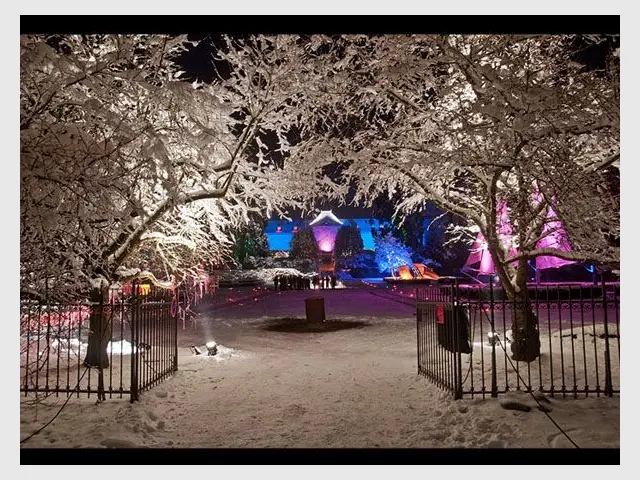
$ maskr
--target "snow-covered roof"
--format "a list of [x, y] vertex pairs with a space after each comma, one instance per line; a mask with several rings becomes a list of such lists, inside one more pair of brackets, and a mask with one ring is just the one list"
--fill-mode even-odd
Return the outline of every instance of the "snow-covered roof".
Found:
[[318, 224], [329, 224], [333, 223], [336, 224], [343, 225], [343, 222], [334, 215], [331, 210], [324, 210], [312, 221], [308, 224], [311, 226]]

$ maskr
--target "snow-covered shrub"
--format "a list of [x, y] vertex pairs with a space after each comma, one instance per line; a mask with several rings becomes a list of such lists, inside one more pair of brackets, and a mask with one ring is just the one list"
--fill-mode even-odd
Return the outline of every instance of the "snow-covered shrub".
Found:
[[401, 241], [395, 237], [390, 232], [375, 238], [376, 247], [375, 256], [376, 261], [381, 272], [386, 273], [393, 274], [398, 267], [412, 263], [410, 249], [401, 243]]

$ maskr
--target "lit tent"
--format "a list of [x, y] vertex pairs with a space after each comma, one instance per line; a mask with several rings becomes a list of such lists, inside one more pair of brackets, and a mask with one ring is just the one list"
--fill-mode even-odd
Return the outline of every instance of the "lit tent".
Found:
[[[536, 248], [553, 248], [563, 251], [572, 251], [564, 228], [553, 208], [549, 206], [545, 223], [541, 237], [536, 244]], [[471, 249], [470, 254], [463, 268], [463, 272], [473, 272], [477, 275], [495, 275], [495, 264], [489, 252], [486, 240], [480, 231]], [[556, 268], [575, 263], [575, 261], [567, 260], [552, 256], [540, 256], [535, 259], [535, 270], [542, 270]], [[505, 244], [510, 244], [512, 231], [508, 218], [508, 209], [504, 201], [499, 204], [500, 218], [499, 234]], [[518, 251], [512, 246], [509, 250], [509, 257], [513, 257]]]

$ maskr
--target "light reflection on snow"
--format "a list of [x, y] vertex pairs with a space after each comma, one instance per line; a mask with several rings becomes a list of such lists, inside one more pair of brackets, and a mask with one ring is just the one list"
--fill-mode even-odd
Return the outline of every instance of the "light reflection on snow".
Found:
[[[198, 361], [211, 361], [214, 359], [218, 362], [230, 359], [232, 357], [238, 357], [242, 356], [239, 352], [234, 349], [217, 344], [217, 354], [212, 356], [208, 355], [196, 355], [195, 353], [191, 353], [189, 357]], [[201, 349], [206, 352], [206, 345]]]
[[[62, 350], [69, 350], [76, 354], [87, 351], [88, 343], [82, 343], [76, 338], [72, 338], [67, 341], [61, 341], [54, 339], [51, 344], [52, 349], [59, 348]], [[119, 341], [110, 341], [107, 345], [107, 353], [117, 355], [130, 355], [138, 350], [129, 342], [125, 340]]]

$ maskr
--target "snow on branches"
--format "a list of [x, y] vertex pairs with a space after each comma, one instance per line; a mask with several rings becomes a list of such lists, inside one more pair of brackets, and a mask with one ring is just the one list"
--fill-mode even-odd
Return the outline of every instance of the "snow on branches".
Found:
[[226, 62], [228, 73], [209, 84], [185, 82], [175, 60], [189, 45], [185, 37], [149, 35], [22, 35], [21, 40], [21, 271], [24, 287], [43, 289], [43, 279], [50, 279], [48, 288], [61, 290], [57, 294], [81, 295], [89, 280], [99, 274], [112, 281], [119, 267], [150, 268], [162, 276], [194, 265], [201, 259], [218, 261], [231, 251], [230, 229], [247, 221], [249, 212], [279, 210], [291, 200], [286, 188], [292, 186], [272, 159], [265, 154], [266, 146], [259, 136], [273, 134], [277, 149], [287, 151], [287, 102], [302, 86], [294, 70], [304, 64], [294, 54], [289, 55], [291, 40], [227, 41], [227, 48], [220, 49], [218, 62]]
[[[507, 291], [525, 279], [523, 267], [519, 276], [509, 252], [516, 246], [522, 265], [538, 255], [552, 255], [567, 259], [601, 262], [619, 262], [619, 196], [617, 164], [619, 157], [619, 64], [611, 55], [602, 69], [590, 68], [579, 60], [579, 37], [565, 36], [421, 35], [345, 36], [335, 39], [314, 39], [308, 43], [310, 61], [332, 73], [318, 90], [325, 92], [307, 112], [301, 134], [303, 140], [291, 153], [301, 165], [308, 158], [322, 166], [339, 165], [342, 175], [334, 192], [344, 192], [343, 185], [356, 186], [355, 201], [370, 204], [378, 195], [402, 196], [396, 213], [401, 216], [424, 209], [427, 200], [466, 219], [483, 233]], [[573, 248], [571, 252], [553, 248], [537, 249], [542, 235], [553, 235], [553, 230], [544, 226], [562, 220]], [[501, 235], [497, 208], [506, 203], [512, 231], [507, 245]], [[557, 216], [547, 216], [550, 206]]]

